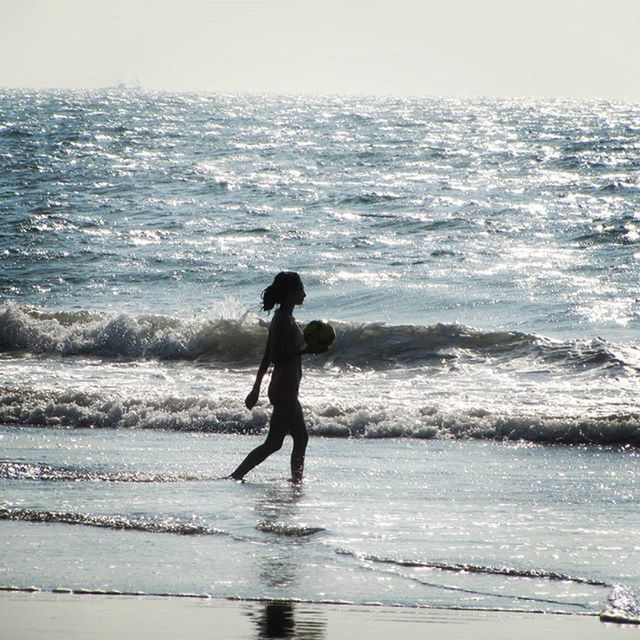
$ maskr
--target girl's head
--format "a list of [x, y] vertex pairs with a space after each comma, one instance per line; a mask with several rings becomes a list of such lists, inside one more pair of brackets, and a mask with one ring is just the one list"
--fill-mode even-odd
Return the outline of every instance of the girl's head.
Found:
[[302, 304], [306, 295], [304, 289], [302, 281], [298, 273], [288, 271], [284, 271], [277, 274], [272, 284], [262, 292], [263, 310], [270, 311], [275, 305], [292, 304], [290, 305]]

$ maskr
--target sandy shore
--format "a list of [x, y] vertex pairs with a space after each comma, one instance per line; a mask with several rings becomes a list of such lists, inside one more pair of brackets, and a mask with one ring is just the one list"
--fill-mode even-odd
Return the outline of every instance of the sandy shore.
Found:
[[158, 640], [181, 638], [192, 640], [244, 640], [266, 638], [377, 640], [404, 640], [445, 638], [453, 640], [526, 640], [579, 638], [585, 640], [638, 637], [638, 627], [602, 623], [597, 617], [537, 614], [485, 612], [290, 603], [273, 603], [166, 597], [93, 595], [9, 592], [0, 594], [0, 634], [3, 640], [31, 640], [47, 638], [90, 639], [132, 639], [151, 638]]

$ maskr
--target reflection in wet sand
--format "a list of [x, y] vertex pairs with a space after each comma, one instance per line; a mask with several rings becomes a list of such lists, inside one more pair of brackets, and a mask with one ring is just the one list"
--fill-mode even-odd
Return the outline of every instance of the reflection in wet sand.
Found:
[[306, 609], [301, 605], [295, 605], [290, 602], [269, 602], [264, 604], [264, 609], [257, 615], [253, 611], [248, 614], [255, 618], [256, 631], [258, 639], [275, 638], [290, 638], [300, 640], [321, 640], [326, 637], [326, 621], [317, 608], [311, 609]]
[[[306, 543], [307, 538], [290, 535], [288, 527], [296, 522], [299, 501], [304, 497], [303, 487], [296, 485], [273, 485], [256, 501], [255, 511], [260, 523], [260, 530], [279, 536], [281, 544], [274, 545], [273, 552], [263, 557], [259, 573], [259, 581], [270, 590], [294, 586], [298, 580], [298, 568], [294, 560], [297, 555], [291, 553], [292, 547]], [[289, 638], [303, 640], [321, 640], [326, 637], [326, 617], [316, 609], [286, 601], [265, 602], [262, 610], [258, 614], [254, 610], [248, 611], [248, 615], [254, 619], [257, 634], [255, 638]]]

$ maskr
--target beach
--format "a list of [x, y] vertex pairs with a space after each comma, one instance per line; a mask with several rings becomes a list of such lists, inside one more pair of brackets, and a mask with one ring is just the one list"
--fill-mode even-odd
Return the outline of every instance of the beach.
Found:
[[264, 638], [290, 638], [332, 640], [340, 638], [394, 640], [399, 637], [415, 640], [423, 638], [449, 638], [453, 640], [533, 640], [542, 636], [552, 640], [571, 637], [593, 640], [635, 637], [638, 632], [636, 627], [601, 622], [595, 617], [476, 611], [459, 611], [322, 604], [175, 599], [176, 598], [37, 593], [33, 594], [3, 593], [0, 597], [0, 614], [3, 620], [3, 637], [7, 640], [34, 640], [46, 637], [89, 638], [104, 640], [115, 638], [154, 638], [158, 640], [180, 637], [196, 640], [218, 638], [228, 640], [248, 640]]

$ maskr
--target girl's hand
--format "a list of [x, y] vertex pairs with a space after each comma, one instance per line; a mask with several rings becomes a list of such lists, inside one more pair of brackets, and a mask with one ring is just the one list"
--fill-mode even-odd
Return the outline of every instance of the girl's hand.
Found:
[[247, 396], [245, 400], [245, 406], [250, 410], [257, 404], [259, 397], [259, 389], [254, 388]]

